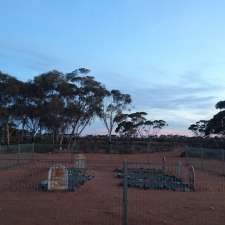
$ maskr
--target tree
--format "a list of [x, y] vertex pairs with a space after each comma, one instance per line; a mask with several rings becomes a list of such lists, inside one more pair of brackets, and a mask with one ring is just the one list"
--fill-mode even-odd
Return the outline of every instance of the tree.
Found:
[[132, 113], [128, 115], [128, 119], [129, 117], [130, 119], [133, 124], [133, 135], [136, 136], [142, 137], [143, 136], [143, 132], [144, 130], [145, 124], [147, 120], [145, 116], [147, 116], [147, 113], [145, 112], [134, 112], [136, 113]]
[[201, 121], [197, 121], [195, 124], [191, 124], [188, 129], [193, 132], [196, 136], [205, 136], [207, 126], [208, 122], [207, 120], [199, 120]]
[[76, 70], [70, 74], [66, 74], [66, 78], [70, 85], [72, 90], [71, 94], [68, 98], [67, 106], [65, 114], [69, 118], [69, 122], [71, 126], [71, 132], [69, 144], [70, 146], [72, 139], [72, 137], [75, 136], [74, 142], [75, 144], [76, 139], [83, 131], [91, 122], [95, 116], [99, 115], [101, 110], [102, 102], [104, 98], [108, 92], [102, 84], [94, 79], [94, 77], [90, 76], [79, 76], [84, 73], [86, 74], [90, 71], [83, 68], [82, 69]]
[[208, 121], [205, 132], [206, 135], [215, 134], [220, 134], [225, 135], [225, 101], [219, 101], [215, 106], [215, 108], [221, 110], [216, 114]]
[[121, 135], [122, 137], [122, 135], [130, 137], [140, 137], [149, 136], [151, 133], [151, 131], [155, 133], [155, 136], [163, 127], [167, 126], [167, 123], [163, 120], [153, 120], [155, 121], [147, 120], [147, 117], [146, 119], [147, 113], [145, 112], [134, 112], [136, 113], [126, 114], [122, 114], [124, 115], [120, 117], [123, 119], [119, 122], [117, 127], [115, 131]]
[[225, 101], [219, 101], [215, 106], [216, 109], [221, 109], [219, 110], [225, 109]]
[[112, 91], [106, 93], [103, 103], [101, 107], [101, 110], [99, 114], [100, 118], [102, 119], [107, 130], [108, 135], [109, 139], [109, 142], [111, 142], [111, 138], [113, 130], [114, 130], [115, 126], [119, 121], [120, 115], [124, 112], [122, 111], [127, 110], [132, 101], [130, 95], [121, 93], [119, 90], [110, 90]]
[[168, 126], [168, 124], [163, 120], [155, 120], [152, 122], [153, 130], [154, 135], [158, 135], [160, 131], [163, 127]]
[[0, 122], [1, 126], [4, 131], [4, 137], [6, 137], [6, 143], [10, 145], [10, 138], [15, 129], [11, 129], [16, 126], [15, 122], [15, 116], [16, 110], [14, 106], [17, 99], [21, 92], [20, 89], [22, 85], [22, 82], [21, 82], [15, 78], [7, 74], [0, 72]]
[[[35, 77], [33, 81], [33, 90], [38, 90], [37, 93], [32, 92], [32, 95], [28, 97], [30, 97], [29, 108], [30, 110], [29, 115], [32, 120], [32, 127], [39, 129], [39, 133], [41, 134], [43, 130], [44, 130], [52, 135], [52, 141], [54, 145], [55, 139], [58, 133], [58, 130], [62, 122], [60, 115], [64, 112], [64, 101], [60, 98], [60, 94], [59, 85], [63, 82], [64, 78], [64, 73], [54, 70], [46, 73], [41, 74]], [[38, 130], [33, 131], [36, 133]]]
[[[35, 85], [39, 88], [39, 98], [40, 118], [40, 126], [52, 134], [53, 138], [53, 143], [55, 143], [55, 138], [62, 144], [65, 132], [69, 132], [70, 136], [68, 144], [68, 148], [71, 148], [72, 144], [75, 143], [76, 138], [81, 135], [86, 126], [90, 124], [94, 117], [99, 114], [102, 101], [107, 92], [103, 85], [99, 82], [94, 79], [96, 78], [86, 75], [91, 71], [84, 68], [80, 68], [70, 73], [64, 74], [57, 71], [53, 71], [37, 76], [34, 80]], [[46, 114], [46, 110], [49, 112]]]
[[210, 119], [207, 125], [206, 130], [206, 135], [215, 134], [220, 134], [225, 135], [225, 110], [218, 112], [217, 114], [213, 116], [214, 117]]

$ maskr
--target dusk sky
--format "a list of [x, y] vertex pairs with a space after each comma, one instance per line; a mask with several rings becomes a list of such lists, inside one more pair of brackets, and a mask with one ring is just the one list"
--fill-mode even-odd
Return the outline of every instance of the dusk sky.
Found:
[[[85, 0], [0, 0], [1, 13], [0, 18], [0, 70], [15, 76], [20, 79], [27, 80], [38, 74], [54, 69], [64, 72], [69, 72], [79, 67], [86, 67], [91, 69], [91, 73], [109, 89], [119, 89], [123, 92], [131, 94], [135, 111], [145, 111], [149, 113], [149, 119], [164, 119], [170, 124], [165, 132], [186, 133], [189, 124], [201, 119], [209, 119], [215, 112], [214, 106], [218, 100], [225, 100], [225, 0], [219, 0]], [[89, 132], [103, 132], [103, 126], [97, 120]]]

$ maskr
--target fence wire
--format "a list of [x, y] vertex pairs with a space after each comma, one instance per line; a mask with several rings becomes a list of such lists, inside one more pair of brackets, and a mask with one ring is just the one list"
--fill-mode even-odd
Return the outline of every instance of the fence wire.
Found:
[[[30, 225], [34, 224], [57, 225], [161, 225], [173, 225], [177, 224], [192, 225], [222, 225], [225, 220], [225, 187], [225, 177], [195, 168], [194, 178], [191, 165], [183, 158], [179, 158], [169, 155], [139, 154], [135, 155], [105, 154], [83, 154], [83, 158], [79, 154], [65, 153], [52, 153], [42, 154], [32, 153], [28, 158], [27, 153], [20, 152], [19, 158], [16, 152], [0, 154], [0, 220], [3, 225]], [[49, 170], [57, 167], [64, 168], [68, 171], [67, 189], [59, 191], [49, 189]], [[85, 159], [87, 163], [76, 163], [79, 159]], [[123, 163], [125, 158], [127, 163]]]

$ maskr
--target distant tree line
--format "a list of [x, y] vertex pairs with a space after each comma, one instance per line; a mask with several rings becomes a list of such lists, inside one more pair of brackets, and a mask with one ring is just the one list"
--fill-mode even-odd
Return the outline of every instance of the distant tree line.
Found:
[[85, 68], [79, 68], [70, 73], [64, 73], [54, 70], [39, 75], [28, 81], [22, 81], [6, 73], [0, 72], [0, 127], [1, 143], [10, 145], [12, 136], [20, 136], [19, 142], [23, 144], [25, 136], [29, 135], [33, 139], [37, 136], [51, 135], [52, 144], [67, 144], [69, 148], [76, 143], [76, 139], [83, 133], [84, 129], [92, 123], [96, 117], [101, 119], [106, 128], [110, 143], [113, 132], [116, 132], [119, 136], [134, 137], [141, 137], [156, 134], [168, 124], [163, 120], [146, 120], [147, 112], [139, 112], [129, 113], [132, 100], [130, 94], [125, 94], [118, 90], [107, 90], [103, 84], [98, 81], [92, 76], [89, 75], [90, 70]]
[[211, 135], [216, 135], [223, 136], [224, 138], [225, 132], [225, 101], [220, 101], [216, 103], [215, 108], [220, 111], [214, 115], [211, 119], [207, 120], [202, 120], [198, 121], [195, 123], [190, 125], [188, 129], [193, 132], [196, 136], [207, 137]]

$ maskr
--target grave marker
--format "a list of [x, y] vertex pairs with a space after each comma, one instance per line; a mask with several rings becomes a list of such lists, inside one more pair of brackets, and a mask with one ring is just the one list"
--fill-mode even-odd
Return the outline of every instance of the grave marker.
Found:
[[50, 168], [48, 174], [48, 189], [49, 191], [60, 190], [67, 190], [68, 188], [68, 171], [66, 167], [62, 165], [55, 165]]
[[74, 160], [75, 168], [83, 170], [86, 170], [87, 167], [86, 158], [83, 154], [77, 154], [79, 155], [75, 156], [75, 162]]

